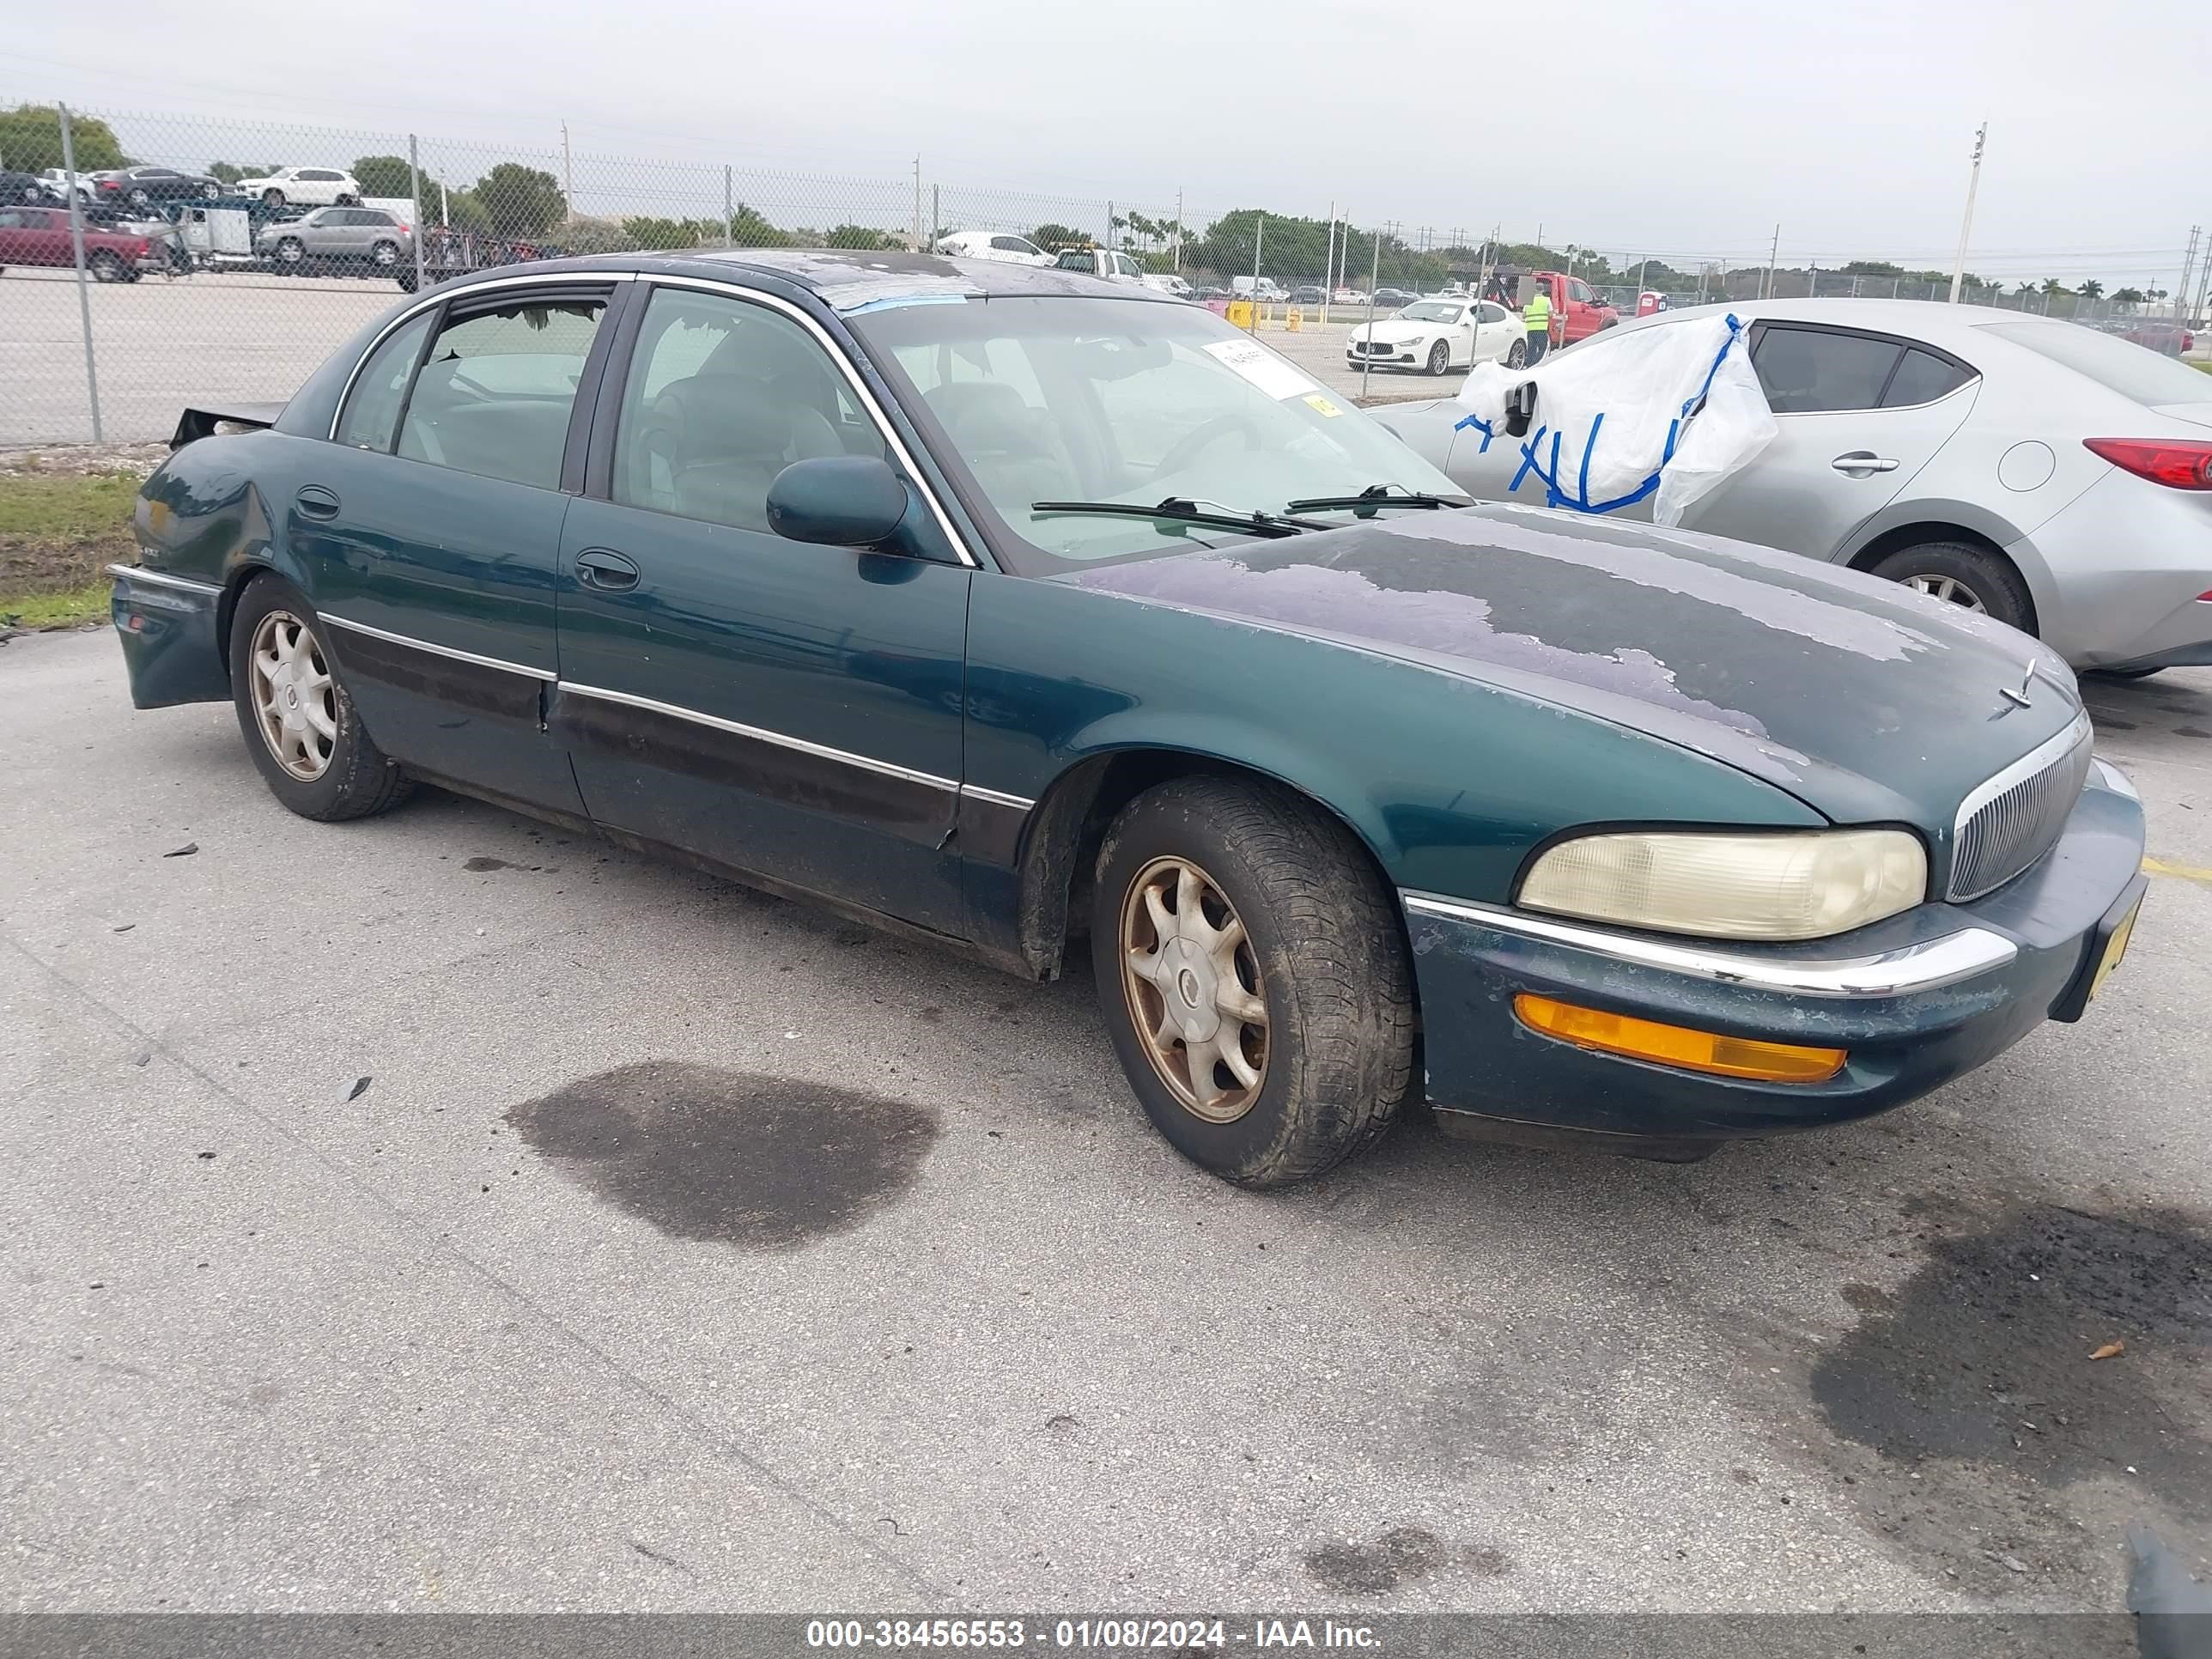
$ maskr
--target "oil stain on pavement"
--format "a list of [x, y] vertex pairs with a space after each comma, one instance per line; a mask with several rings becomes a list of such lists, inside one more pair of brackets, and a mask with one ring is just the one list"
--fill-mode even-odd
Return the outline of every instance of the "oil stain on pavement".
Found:
[[1307, 1574], [1324, 1589], [1340, 1595], [1381, 1595], [1427, 1578], [1447, 1566], [1459, 1566], [1479, 1577], [1498, 1577], [1511, 1571], [1510, 1558], [1492, 1548], [1454, 1549], [1425, 1528], [1407, 1525], [1389, 1528], [1370, 1543], [1332, 1540], [1312, 1548], [1303, 1558]]
[[532, 1148], [568, 1177], [673, 1237], [782, 1251], [858, 1226], [900, 1199], [911, 1186], [942, 1127], [937, 1112], [918, 1104], [826, 1085], [682, 1062], [633, 1064], [581, 1079], [509, 1109], [506, 1119]]
[[[2102, 1510], [2148, 1499], [2185, 1523], [2212, 1521], [2212, 1240], [2199, 1218], [2166, 1209], [2103, 1215], [2051, 1203], [2022, 1203], [1979, 1216], [1950, 1212], [1954, 1230], [1934, 1232], [1923, 1265], [1892, 1294], [1858, 1284], [1842, 1287], [1862, 1319], [1815, 1361], [1810, 1377], [1813, 1399], [1835, 1436], [1875, 1453], [1874, 1480], [1856, 1483], [1859, 1501], [1878, 1506], [1886, 1533], [1930, 1533], [1899, 1541], [1966, 1559], [2047, 1546], [2051, 1562], [2081, 1554], [2082, 1534], [2061, 1518], [2054, 1488], [2084, 1487], [2064, 1509], [2117, 1525], [2125, 1515]], [[2088, 1483], [2112, 1482], [2106, 1497], [2085, 1500]], [[2124, 1350], [2100, 1360], [2090, 1357], [2114, 1342]]]

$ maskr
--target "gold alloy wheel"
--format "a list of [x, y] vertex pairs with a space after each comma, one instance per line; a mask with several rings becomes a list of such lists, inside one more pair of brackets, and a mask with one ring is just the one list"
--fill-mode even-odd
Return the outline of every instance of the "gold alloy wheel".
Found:
[[1121, 906], [1121, 937], [1123, 987], [1129, 1015], [1158, 1075], [1185, 1108], [1209, 1123], [1232, 1123], [1253, 1109], [1264, 1083], [1268, 1058], [1268, 1009], [1254, 954], [1243, 925], [1220, 888], [1200, 867], [1186, 860], [1167, 856], [1148, 863], [1131, 883]]
[[327, 769], [334, 750], [337, 730], [336, 690], [315, 635], [299, 618], [284, 611], [272, 611], [258, 624], [250, 654], [252, 696], [261, 732], [272, 755], [289, 775], [303, 781], [314, 781]]

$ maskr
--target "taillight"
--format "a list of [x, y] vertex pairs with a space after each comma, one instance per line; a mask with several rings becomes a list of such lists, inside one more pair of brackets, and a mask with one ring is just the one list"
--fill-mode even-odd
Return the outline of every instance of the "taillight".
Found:
[[2085, 447], [2102, 458], [2135, 475], [2169, 487], [2197, 490], [2212, 489], [2212, 442], [2181, 441], [2097, 439], [2084, 439]]

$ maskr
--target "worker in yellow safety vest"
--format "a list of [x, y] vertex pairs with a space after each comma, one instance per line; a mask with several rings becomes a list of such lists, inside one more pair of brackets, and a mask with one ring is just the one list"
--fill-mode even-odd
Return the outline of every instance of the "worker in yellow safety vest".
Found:
[[1526, 304], [1522, 313], [1525, 330], [1525, 365], [1532, 368], [1540, 362], [1550, 343], [1552, 313], [1551, 303], [1544, 287], [1538, 285]]

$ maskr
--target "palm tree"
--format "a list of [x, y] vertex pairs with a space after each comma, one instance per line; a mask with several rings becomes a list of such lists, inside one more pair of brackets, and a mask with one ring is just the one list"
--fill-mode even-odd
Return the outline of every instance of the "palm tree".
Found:
[[2101, 298], [2104, 294], [2104, 287], [2100, 281], [2092, 278], [2082, 281], [2078, 286], [2076, 291], [2083, 297], [2093, 301]]

